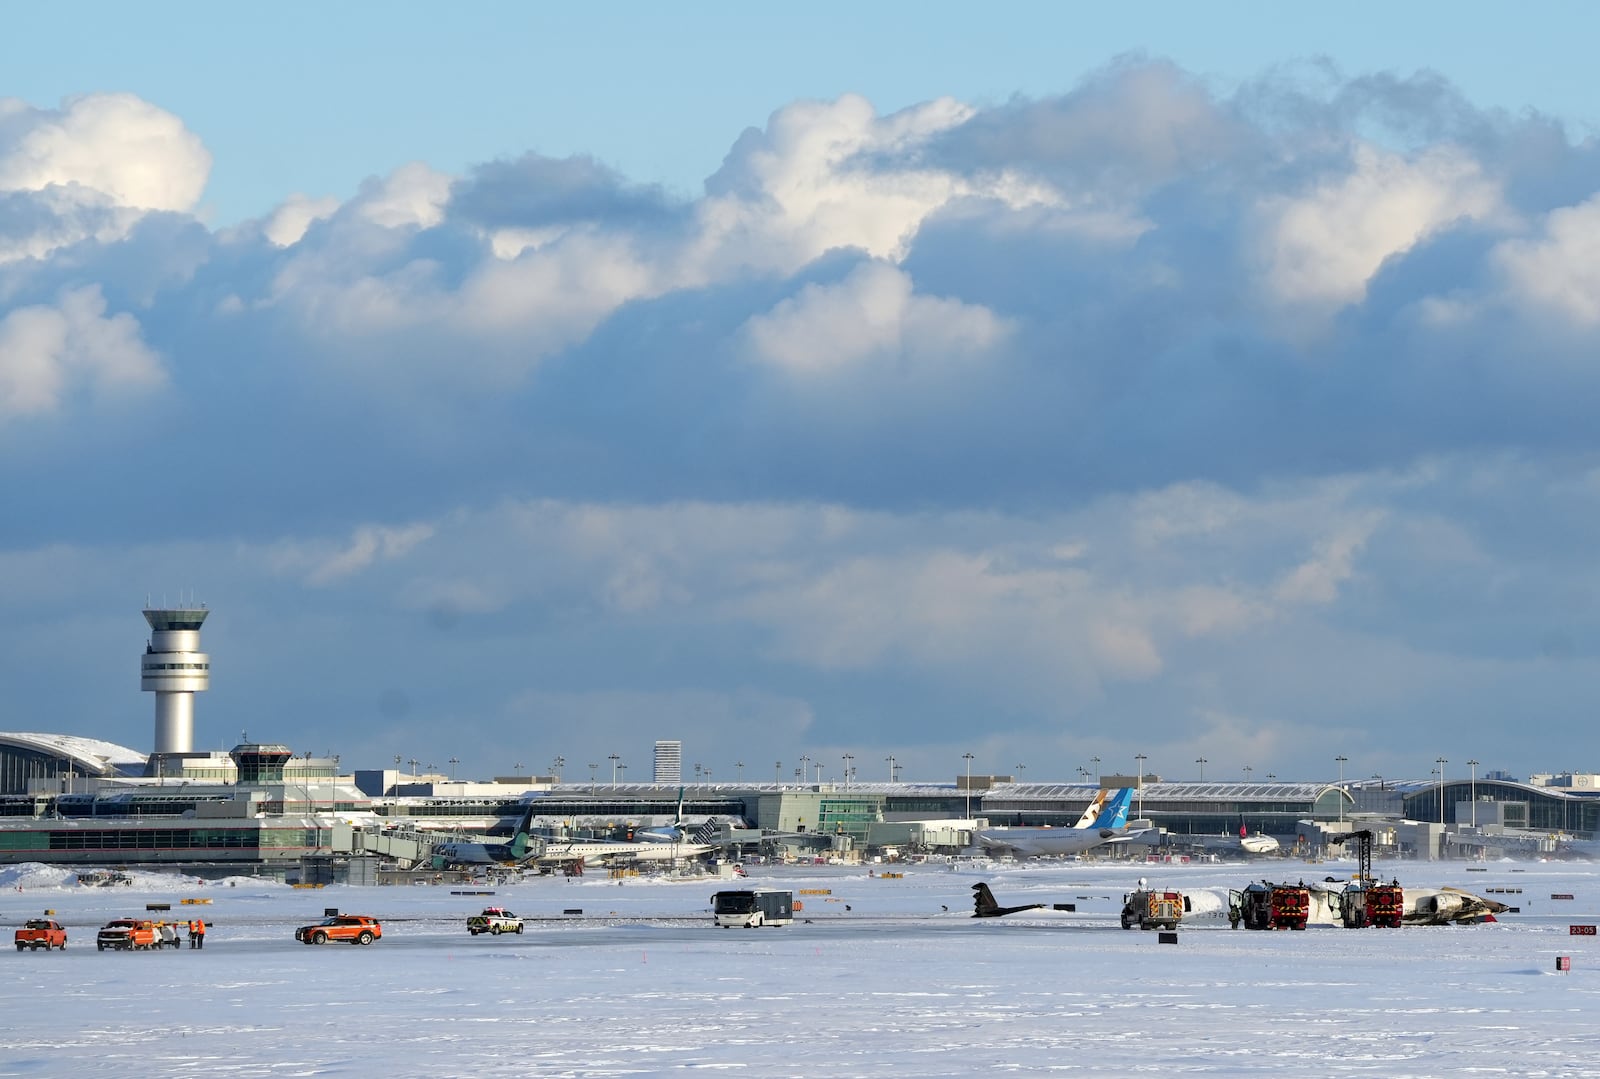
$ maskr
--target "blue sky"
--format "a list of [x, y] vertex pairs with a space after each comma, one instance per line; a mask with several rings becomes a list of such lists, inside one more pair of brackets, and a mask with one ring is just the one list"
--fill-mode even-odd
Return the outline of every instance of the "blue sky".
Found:
[[1088, 763], [1174, 775], [1328, 777], [1341, 754], [1355, 774], [1424, 776], [1438, 755], [1518, 772], [1595, 767], [1587, 702], [1596, 656], [1594, 349], [1600, 328], [1600, 155], [1583, 50], [1597, 19], [1586, 6], [1546, 5], [1536, 25], [1491, 5], [1360, 6], [1283, 18], [1274, 5], [1145, 5], [1130, 17], [1063, 5], [1011, 6], [980, 18], [959, 5], [577, 10], [482, 4], [447, 21], [423, 5], [287, 5], [266, 16], [175, 5], [151, 14], [111, 5], [10, 11], [0, 61], [0, 635], [16, 730], [62, 730], [145, 747], [152, 705], [135, 690], [144, 596], [191, 590], [212, 605], [213, 689], [196, 706], [201, 742], [225, 748], [243, 731], [354, 762], [460, 757], [463, 773], [623, 756], [639, 776], [660, 736], [721, 777], [852, 756], [933, 779], [961, 767], [1069, 779]]
[[418, 159], [449, 172], [532, 150], [551, 156], [590, 154], [631, 177], [693, 194], [727, 154], [732, 136], [795, 99], [860, 93], [884, 113], [947, 94], [977, 105], [1059, 93], [1118, 54], [1141, 53], [1167, 58], [1224, 88], [1283, 64], [1326, 57], [1348, 75], [1436, 69], [1479, 106], [1539, 110], [1588, 126], [1598, 117], [1587, 46], [1600, 31], [1600, 13], [1581, 1], [1540, 4], [1537, 17], [1498, 3], [1357, 3], [1324, 7], [1265, 3], [1007, 4], [980, 13], [969, 4], [939, 2], [782, 6], [744, 3], [572, 5], [484, 2], [442, 14], [435, 4], [393, 3], [132, 6], [107, 2], [12, 7], [0, 56], [8, 94], [41, 106], [95, 90], [126, 90], [181, 116], [217, 157], [202, 209], [217, 224], [263, 213], [292, 192], [348, 198], [363, 179]]

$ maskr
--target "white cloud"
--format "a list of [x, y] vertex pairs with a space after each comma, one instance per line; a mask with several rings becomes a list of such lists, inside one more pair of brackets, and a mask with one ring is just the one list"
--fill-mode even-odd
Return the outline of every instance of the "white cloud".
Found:
[[386, 228], [432, 228], [442, 221], [454, 178], [420, 163], [411, 163], [397, 169], [386, 177], [366, 182], [352, 204], [355, 211], [370, 223]]
[[755, 358], [798, 376], [826, 374], [871, 361], [896, 361], [910, 368], [944, 359], [979, 357], [998, 346], [1008, 334], [1007, 324], [984, 307], [941, 298], [916, 295], [910, 275], [892, 266], [877, 262], [860, 265], [836, 286], [807, 285], [799, 295], [748, 321], [744, 331]]
[[945, 97], [880, 118], [866, 99], [849, 93], [832, 102], [802, 101], [774, 113], [765, 132], [748, 132], [733, 149], [722, 172], [712, 179], [713, 192], [695, 207], [699, 236], [683, 259], [682, 276], [686, 283], [723, 279], [749, 266], [766, 272], [792, 272], [834, 248], [858, 248], [877, 258], [899, 261], [921, 224], [933, 213], [958, 199], [982, 195], [1012, 206], [1060, 205], [1062, 196], [1042, 181], [1002, 168], [973, 180], [943, 168], [888, 163], [888, 159], [913, 160], [915, 148], [970, 118], [973, 108]]
[[1381, 521], [1382, 514], [1369, 513], [1341, 525], [1336, 532], [1320, 541], [1313, 556], [1295, 567], [1282, 578], [1274, 590], [1275, 598], [1284, 603], [1305, 603], [1328, 604], [1338, 599], [1338, 586], [1353, 577], [1355, 560]]
[[1370, 279], [1386, 258], [1405, 251], [1432, 232], [1461, 220], [1486, 220], [1503, 214], [1500, 190], [1473, 158], [1450, 146], [1433, 147], [1410, 159], [1363, 144], [1356, 147], [1350, 173], [1323, 179], [1306, 192], [1289, 196], [1267, 195], [1261, 201], [1263, 275], [1267, 291], [1283, 302], [1329, 310], [1361, 300]]
[[339, 201], [331, 197], [316, 199], [297, 194], [291, 197], [273, 211], [268, 217], [262, 228], [263, 234], [274, 246], [285, 247], [290, 246], [300, 241], [312, 223], [332, 216], [339, 208]]
[[356, 528], [348, 540], [342, 543], [326, 541], [285, 541], [266, 552], [264, 560], [276, 572], [300, 577], [310, 587], [321, 587], [340, 582], [381, 563], [403, 561], [436, 534], [436, 526], [427, 522], [397, 527], [363, 525]]
[[43, 257], [54, 251], [87, 238], [110, 241], [122, 238], [145, 211], [190, 212], [197, 204], [209, 175], [211, 155], [177, 117], [128, 93], [90, 94], [70, 99], [58, 110], [36, 109], [16, 99], [0, 99], [0, 191], [25, 195], [33, 212], [17, 217], [9, 232], [0, 231], [0, 262]]
[[128, 93], [90, 94], [68, 100], [61, 110], [36, 110], [11, 98], [0, 102], [0, 191], [39, 191], [52, 186], [76, 185], [106, 196], [118, 205], [143, 209], [185, 212], [193, 208], [205, 186], [212, 158], [201, 142], [177, 117]]
[[1542, 311], [1555, 311], [1579, 326], [1590, 328], [1600, 325], [1600, 195], [1575, 206], [1559, 208], [1546, 215], [1540, 235], [1530, 238], [1507, 240], [1494, 252], [1497, 263], [1513, 293]]
[[164, 383], [166, 376], [159, 357], [142, 341], [139, 322], [126, 312], [105, 318], [106, 304], [97, 286], [64, 291], [57, 306], [32, 306], [13, 309], [0, 322], [0, 418], [57, 412], [74, 396], [102, 399], [147, 391]]

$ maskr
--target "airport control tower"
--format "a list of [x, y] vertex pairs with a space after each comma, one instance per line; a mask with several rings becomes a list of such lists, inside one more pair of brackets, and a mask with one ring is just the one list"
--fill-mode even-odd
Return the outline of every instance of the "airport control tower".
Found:
[[153, 754], [185, 754], [193, 751], [193, 693], [209, 689], [209, 656], [200, 651], [200, 628], [210, 611], [203, 606], [173, 609], [147, 609], [142, 611], [152, 631], [142, 662], [141, 690], [156, 693]]

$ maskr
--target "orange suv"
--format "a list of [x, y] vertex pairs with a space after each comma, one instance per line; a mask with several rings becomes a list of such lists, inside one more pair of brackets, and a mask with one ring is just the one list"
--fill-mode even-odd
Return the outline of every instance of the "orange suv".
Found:
[[330, 942], [342, 941], [366, 946], [382, 936], [381, 924], [373, 917], [359, 915], [334, 915], [326, 918], [318, 924], [297, 928], [294, 939], [309, 944], [324, 944]]

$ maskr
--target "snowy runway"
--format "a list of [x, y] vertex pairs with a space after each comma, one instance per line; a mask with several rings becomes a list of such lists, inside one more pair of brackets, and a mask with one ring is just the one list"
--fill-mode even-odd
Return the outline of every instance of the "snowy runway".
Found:
[[[868, 877], [865, 870], [764, 876], [745, 883], [833, 892], [809, 897], [792, 927], [715, 930], [706, 914], [710, 893], [728, 884], [541, 880], [497, 888], [494, 899], [450, 895], [448, 887], [294, 889], [252, 881], [203, 885], [141, 875], [133, 888], [36, 887], [55, 871], [9, 872], [0, 902], [11, 926], [50, 907], [70, 929], [65, 953], [7, 953], [0, 1075], [352, 1076], [379, 1075], [652, 1075], [702, 1069], [759, 1076], [968, 1075], [991, 1072], [1102, 1075], [1600, 1076], [1600, 944], [1567, 935], [1568, 923], [1600, 918], [1600, 872], [1581, 866], [1500, 863], [1468, 876], [1461, 866], [1395, 866], [1403, 884], [1521, 887], [1524, 911], [1487, 926], [1257, 933], [1228, 929], [1213, 900], [1262, 873], [1291, 877], [1346, 873], [1349, 866], [1264, 863], [1253, 866], [1163, 867], [1159, 881], [1198, 898], [1175, 946], [1115, 925], [1123, 891], [1153, 868], [1088, 865], [975, 873], [911, 869], [902, 880]], [[115, 915], [143, 915], [143, 905], [192, 895], [213, 898], [202, 910], [214, 926], [203, 952], [96, 953], [93, 930]], [[383, 919], [385, 938], [371, 947], [297, 945], [292, 930], [334, 907]], [[1078, 912], [970, 919], [970, 884], [987, 879], [1002, 902], [1077, 902]], [[469, 937], [463, 920], [489, 901], [533, 919], [522, 936]], [[1572, 973], [1555, 973], [1556, 955], [1573, 955]]]

